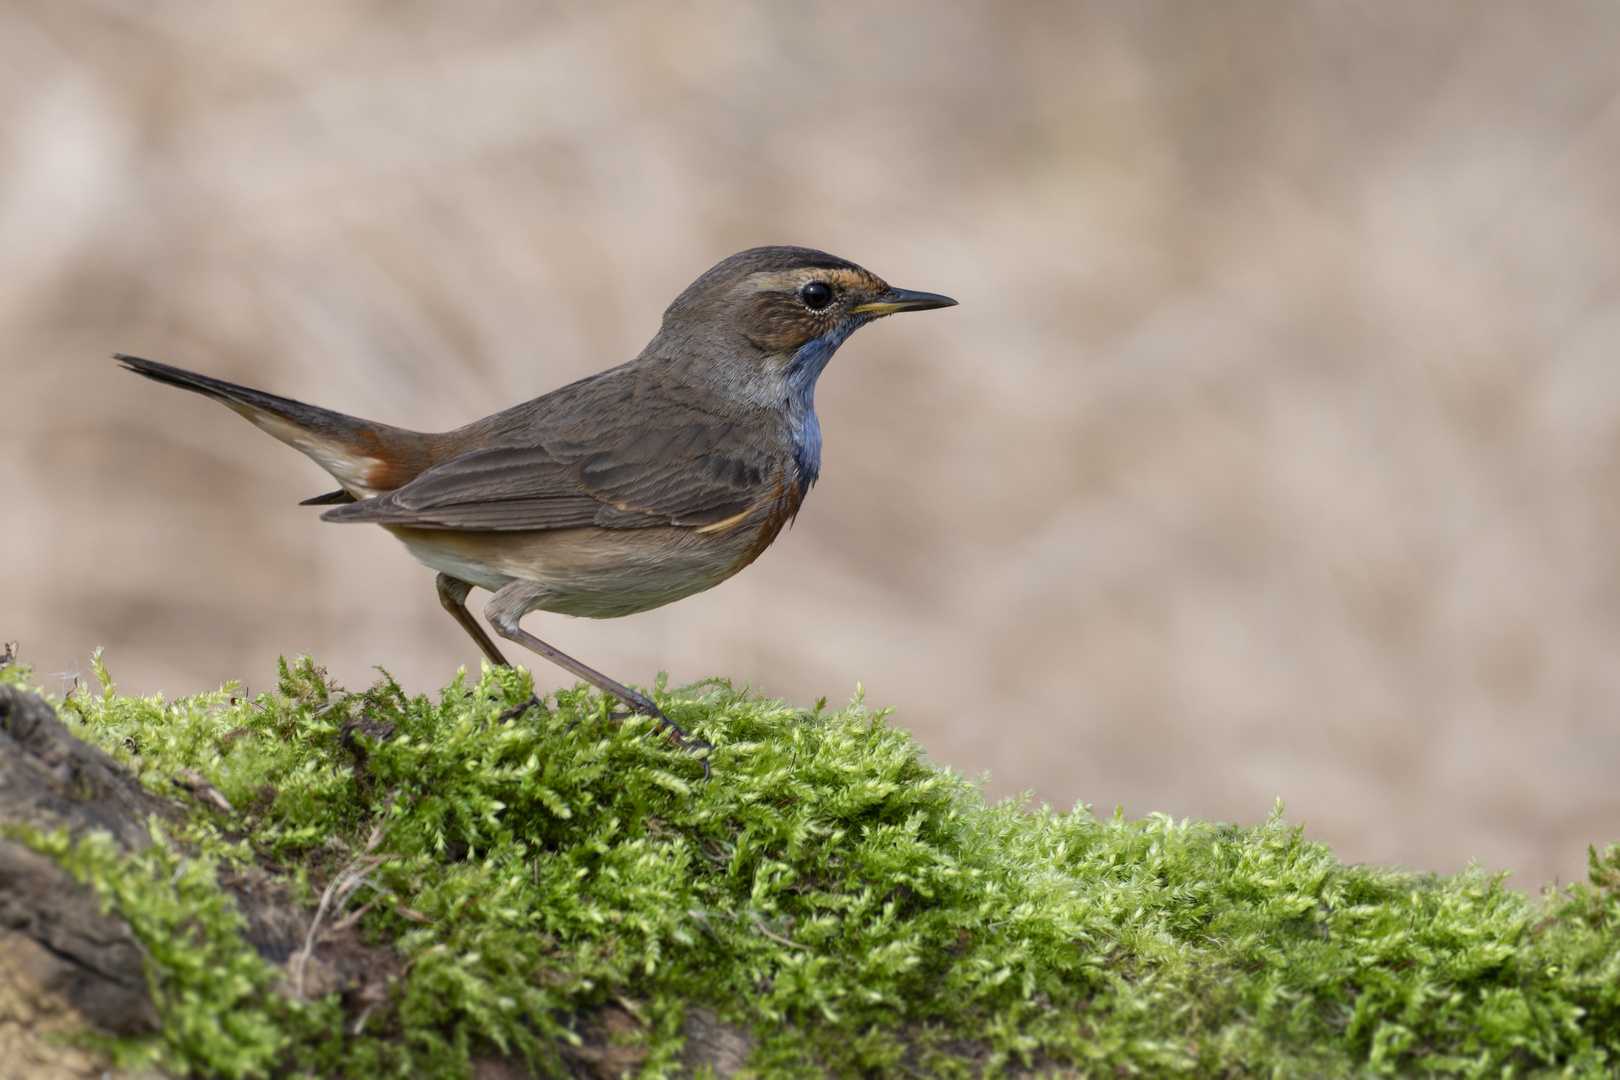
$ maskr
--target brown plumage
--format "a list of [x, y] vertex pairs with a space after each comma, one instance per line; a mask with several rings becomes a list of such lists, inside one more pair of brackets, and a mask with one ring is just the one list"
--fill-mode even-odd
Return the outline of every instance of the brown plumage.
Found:
[[507, 662], [463, 605], [472, 585], [496, 592], [485, 612], [498, 634], [531, 648], [681, 734], [649, 699], [566, 656], [520, 629], [521, 615], [539, 609], [600, 618], [641, 612], [716, 585], [754, 560], [797, 512], [819, 469], [820, 433], [813, 406], [814, 382], [837, 347], [859, 326], [890, 313], [952, 305], [948, 297], [897, 290], [849, 261], [811, 249], [767, 246], [732, 255], [701, 276], [670, 305], [657, 335], [636, 359], [445, 434], [419, 433], [340, 414], [147, 360], [119, 355], [125, 366], [149, 378], [210, 396], [316, 461], [336, 478], [342, 490], [307, 502], [336, 505], [322, 515], [326, 521], [378, 523], [398, 537], [418, 560], [440, 571], [440, 599], [495, 664]]

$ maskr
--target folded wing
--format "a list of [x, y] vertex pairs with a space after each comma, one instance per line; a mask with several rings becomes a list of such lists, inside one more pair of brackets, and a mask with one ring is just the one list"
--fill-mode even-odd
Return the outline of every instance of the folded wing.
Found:
[[445, 529], [512, 531], [584, 527], [633, 528], [666, 525], [704, 526], [732, 518], [783, 489], [782, 466], [758, 440], [746, 438], [735, 423], [694, 408], [668, 405], [634, 424], [615, 424], [602, 416], [587, 424], [544, 424], [434, 466], [398, 490], [325, 512], [324, 520]]

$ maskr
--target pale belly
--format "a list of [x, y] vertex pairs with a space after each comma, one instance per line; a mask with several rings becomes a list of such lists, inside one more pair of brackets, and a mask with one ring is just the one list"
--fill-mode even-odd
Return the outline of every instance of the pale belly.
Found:
[[531, 532], [483, 532], [384, 526], [404, 543], [415, 559], [443, 573], [494, 592], [515, 580], [538, 581], [547, 589], [528, 610], [536, 609], [594, 618], [612, 618], [648, 610], [710, 588], [731, 576], [753, 559], [759, 526], [741, 522], [741, 527], [718, 534], [673, 526], [618, 530], [593, 527]]

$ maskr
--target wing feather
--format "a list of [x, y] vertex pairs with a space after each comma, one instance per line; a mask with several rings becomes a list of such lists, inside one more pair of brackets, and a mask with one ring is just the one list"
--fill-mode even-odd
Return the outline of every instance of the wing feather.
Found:
[[562, 417], [558, 423], [539, 418], [528, 429], [436, 465], [397, 490], [326, 512], [324, 520], [466, 530], [549, 530], [593, 525], [608, 528], [636, 528], [667, 524], [702, 527], [732, 518], [775, 493], [785, 459], [769, 452], [779, 441], [748, 436], [758, 425], [740, 424], [689, 405], [665, 401], [655, 410], [624, 408], [636, 395], [599, 395], [597, 415]]

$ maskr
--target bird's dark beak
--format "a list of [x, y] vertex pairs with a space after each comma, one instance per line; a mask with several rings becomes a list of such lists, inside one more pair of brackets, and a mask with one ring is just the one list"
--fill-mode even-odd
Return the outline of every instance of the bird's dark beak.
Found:
[[903, 311], [916, 311], [955, 306], [958, 302], [944, 295], [891, 288], [881, 299], [854, 307], [851, 313], [864, 313], [879, 317]]

